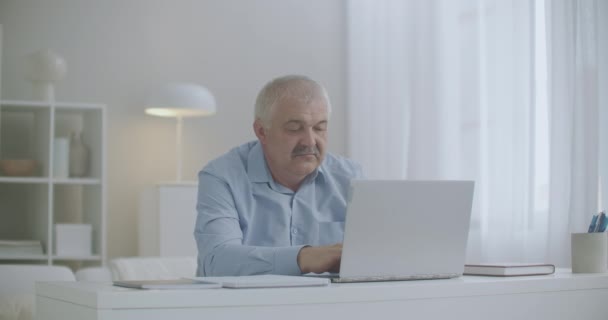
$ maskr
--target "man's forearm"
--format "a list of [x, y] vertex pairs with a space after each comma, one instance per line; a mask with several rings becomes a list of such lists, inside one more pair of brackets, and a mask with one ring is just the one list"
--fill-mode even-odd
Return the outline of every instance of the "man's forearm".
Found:
[[214, 249], [205, 257], [204, 268], [205, 276], [231, 276], [261, 274], [301, 275], [301, 272], [297, 262], [297, 257], [302, 246], [284, 247], [266, 247], [254, 246], [232, 245], [224, 245]]

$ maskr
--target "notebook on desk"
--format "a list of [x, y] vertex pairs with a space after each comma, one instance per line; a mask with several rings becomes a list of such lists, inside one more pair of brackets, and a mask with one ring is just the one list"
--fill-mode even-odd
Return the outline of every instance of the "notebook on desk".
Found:
[[463, 275], [474, 187], [474, 181], [424, 181], [402, 180], [352, 180], [351, 185], [351, 193], [347, 208], [341, 263], [339, 275], [331, 277], [332, 282], [354, 282], [451, 278]]

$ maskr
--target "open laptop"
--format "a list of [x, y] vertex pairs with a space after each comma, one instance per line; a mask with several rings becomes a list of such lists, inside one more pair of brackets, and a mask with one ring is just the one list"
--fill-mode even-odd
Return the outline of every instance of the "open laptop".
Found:
[[347, 208], [340, 272], [338, 276], [331, 277], [332, 282], [353, 282], [452, 278], [463, 275], [474, 188], [474, 181], [425, 181], [403, 180], [352, 180], [351, 185], [351, 193]]

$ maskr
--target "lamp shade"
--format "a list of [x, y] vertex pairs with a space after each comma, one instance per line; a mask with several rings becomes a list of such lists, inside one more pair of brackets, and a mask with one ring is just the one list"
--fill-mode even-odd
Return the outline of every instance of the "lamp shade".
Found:
[[214, 97], [208, 89], [199, 85], [191, 83], [170, 83], [157, 90], [150, 94], [147, 100], [145, 112], [150, 115], [169, 117], [192, 117], [213, 115], [216, 111], [216, 103]]

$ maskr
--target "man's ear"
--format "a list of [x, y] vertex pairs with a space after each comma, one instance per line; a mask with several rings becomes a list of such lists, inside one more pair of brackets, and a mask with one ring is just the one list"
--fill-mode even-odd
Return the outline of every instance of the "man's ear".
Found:
[[253, 124], [254, 133], [261, 143], [264, 144], [266, 140], [266, 129], [262, 123], [261, 120], [257, 119], [256, 119]]

